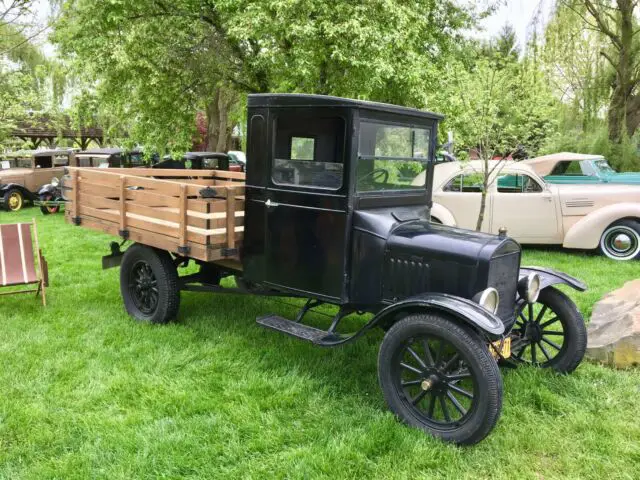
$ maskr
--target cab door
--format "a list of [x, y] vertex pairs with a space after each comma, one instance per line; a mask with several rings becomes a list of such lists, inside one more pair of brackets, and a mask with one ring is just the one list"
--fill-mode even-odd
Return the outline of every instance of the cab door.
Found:
[[346, 119], [334, 113], [324, 115], [315, 110], [312, 116], [295, 109], [282, 109], [272, 118], [273, 134], [273, 154], [271, 158], [271, 169], [262, 207], [265, 212], [265, 283], [330, 299], [339, 299], [343, 296], [348, 208], [347, 194], [348, 190], [347, 173], [344, 163], [346, 148]]

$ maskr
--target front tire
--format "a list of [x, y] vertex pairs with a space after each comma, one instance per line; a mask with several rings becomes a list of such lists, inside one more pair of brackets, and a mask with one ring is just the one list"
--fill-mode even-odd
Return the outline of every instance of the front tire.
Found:
[[632, 220], [622, 220], [607, 228], [603, 233], [600, 240], [600, 251], [606, 256], [611, 259], [620, 261], [640, 259], [640, 222]]
[[24, 205], [24, 197], [21, 191], [14, 188], [6, 192], [4, 196], [4, 206], [7, 211], [18, 211], [22, 209]]
[[528, 364], [544, 368], [552, 368], [560, 373], [569, 373], [576, 369], [584, 357], [587, 341], [586, 327], [582, 316], [571, 299], [559, 290], [553, 287], [547, 287], [541, 291], [536, 303], [532, 305], [522, 302], [518, 304], [516, 314], [516, 322], [510, 335], [512, 339], [512, 355], [508, 361], [514, 364]]
[[180, 298], [177, 270], [168, 252], [138, 244], [133, 244], [125, 253], [122, 260], [120, 274], [120, 287], [126, 311], [138, 321], [162, 324], [169, 322], [176, 316], [179, 308]]
[[[58, 212], [60, 208], [58, 205], [54, 206], [47, 206], [43, 205], [39, 207], [41, 211], [44, 215], [59, 213]], [[44, 195], [39, 199], [42, 201], [49, 201], [53, 200], [53, 196], [51, 195]]]
[[415, 314], [407, 317], [392, 326], [385, 336], [380, 348], [378, 363], [379, 380], [384, 397], [391, 411], [404, 422], [445, 441], [461, 444], [474, 444], [485, 438], [494, 427], [500, 415], [502, 403], [502, 379], [496, 362], [490, 354], [487, 347], [478, 335], [445, 316], [434, 314]]

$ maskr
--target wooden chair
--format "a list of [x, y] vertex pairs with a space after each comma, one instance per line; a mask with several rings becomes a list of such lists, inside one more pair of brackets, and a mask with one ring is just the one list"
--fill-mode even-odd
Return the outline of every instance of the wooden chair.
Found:
[[[30, 223], [8, 224], [0, 224], [0, 288], [21, 285], [33, 285], [37, 284], [37, 288], [0, 292], [0, 295], [9, 295], [35, 292], [37, 296], [42, 291], [42, 303], [46, 307], [46, 296], [45, 289], [48, 285], [48, 270], [47, 263], [39, 247], [35, 219]], [[33, 228], [33, 236], [30, 229]], [[38, 267], [36, 270], [36, 258]]]

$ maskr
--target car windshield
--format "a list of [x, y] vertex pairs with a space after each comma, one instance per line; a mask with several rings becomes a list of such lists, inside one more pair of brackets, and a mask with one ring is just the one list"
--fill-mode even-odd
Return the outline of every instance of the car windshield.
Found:
[[606, 174], [616, 173], [616, 171], [608, 164], [607, 160], [603, 159], [601, 160], [596, 160], [594, 163], [597, 169]]
[[415, 182], [416, 177], [425, 170], [430, 157], [431, 139], [431, 133], [430, 129], [380, 123], [369, 121], [365, 121], [360, 124], [359, 154], [357, 169], [357, 191], [362, 192], [394, 190], [423, 190], [425, 186], [425, 181]]

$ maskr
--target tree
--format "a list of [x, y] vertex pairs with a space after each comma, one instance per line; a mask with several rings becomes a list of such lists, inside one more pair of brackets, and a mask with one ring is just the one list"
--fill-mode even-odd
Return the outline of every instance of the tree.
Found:
[[199, 110], [207, 112], [210, 149], [223, 150], [244, 93], [279, 91], [332, 94], [422, 106], [425, 90], [437, 84], [439, 71], [462, 28], [472, 25], [474, 11], [459, 7], [455, 1], [412, 0], [404, 2], [385, 0], [369, 2], [299, 0], [268, 2], [257, 0], [175, 0], [171, 2], [158, 0], [95, 2], [91, 0], [67, 0], [62, 2], [60, 19], [55, 26], [54, 38], [76, 74], [100, 100], [99, 107], [106, 108], [128, 128], [132, 136], [157, 147], [187, 148], [195, 131], [195, 113]]
[[512, 49], [505, 50], [506, 57], [482, 44], [476, 45], [471, 44], [464, 47], [465, 54], [458, 62], [450, 64], [443, 76], [443, 88], [430, 100], [432, 104], [441, 106], [440, 110], [447, 114], [444, 130], [452, 129], [455, 133], [456, 153], [463, 158], [470, 151], [476, 152], [483, 164], [483, 169], [479, 172], [483, 185], [480, 209], [476, 229], [481, 231], [484, 221], [487, 192], [495, 173], [503, 166], [502, 161], [524, 151], [530, 154], [537, 152], [545, 140], [556, 128], [553, 112], [556, 106], [556, 101], [547, 87], [540, 69], [533, 58], [525, 57], [521, 60], [511, 55]]
[[638, 0], [617, 0], [604, 2], [593, 0], [559, 0], [559, 9], [565, 8], [581, 19], [584, 29], [596, 32], [599, 38], [607, 40], [598, 51], [599, 55], [605, 59], [613, 69], [608, 81], [610, 88], [608, 115], [609, 140], [620, 143], [624, 136], [632, 137], [640, 125], [640, 96], [638, 90], [640, 83], [640, 58], [637, 34], [640, 30], [637, 19]]

